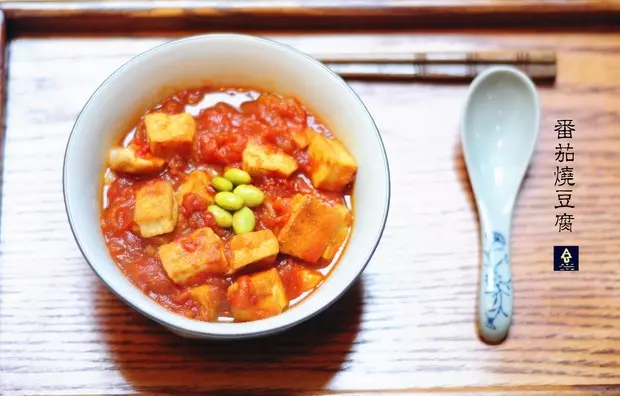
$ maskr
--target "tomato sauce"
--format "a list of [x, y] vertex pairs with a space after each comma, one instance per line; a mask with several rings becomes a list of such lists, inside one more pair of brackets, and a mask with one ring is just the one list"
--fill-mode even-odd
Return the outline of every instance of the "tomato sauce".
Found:
[[[305, 150], [299, 149], [294, 140], [307, 128], [332, 138], [328, 129], [312, 114], [294, 99], [250, 90], [205, 87], [180, 92], [164, 100], [147, 112], [164, 112], [171, 115], [186, 112], [194, 116], [197, 127], [193, 150], [189, 153], [172, 153], [167, 159], [167, 166], [157, 175], [143, 176], [107, 173], [103, 180], [101, 228], [111, 256], [131, 282], [148, 296], [170, 310], [190, 318], [205, 320], [206, 315], [198, 303], [188, 296], [189, 285], [177, 285], [168, 276], [158, 256], [157, 248], [199, 228], [211, 227], [217, 235], [225, 241], [234, 236], [232, 230], [218, 227], [211, 213], [207, 211], [207, 202], [200, 196], [189, 192], [179, 204], [179, 219], [173, 232], [150, 238], [142, 238], [133, 219], [136, 192], [140, 186], [154, 178], [170, 181], [176, 190], [180, 185], [183, 176], [196, 168], [213, 175], [221, 174], [226, 167], [241, 167], [242, 153], [248, 140], [271, 144], [297, 160], [300, 169], [288, 178], [266, 176], [256, 178], [252, 183], [263, 191], [265, 200], [263, 204], [253, 209], [256, 219], [256, 231], [269, 228], [276, 234], [285, 224], [290, 214], [290, 200], [297, 193], [312, 194], [327, 202], [344, 204], [350, 207], [350, 188], [340, 194], [316, 190], [307, 176], [311, 170]], [[206, 276], [191, 281], [196, 285], [209, 284], [221, 297], [218, 302], [218, 321], [233, 321], [226, 299], [226, 290], [236, 278]], [[139, 156], [147, 158], [151, 155], [143, 120], [121, 138], [116, 146], [133, 147]], [[304, 296], [291, 273], [291, 258], [279, 255], [274, 264], [280, 273], [287, 293], [291, 295], [290, 307], [302, 300]], [[295, 259], [296, 265], [314, 269], [327, 276], [338, 259], [337, 254], [333, 262], [315, 265]], [[196, 248], [189, 239], [182, 247], [188, 251]], [[254, 298], [244, 289], [240, 295], [250, 301]], [[242, 271], [237, 278], [245, 276]]]

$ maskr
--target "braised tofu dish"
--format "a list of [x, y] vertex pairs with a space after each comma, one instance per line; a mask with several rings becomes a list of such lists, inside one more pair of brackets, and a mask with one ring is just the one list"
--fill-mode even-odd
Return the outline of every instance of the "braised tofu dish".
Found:
[[196, 320], [212, 322], [242, 322], [259, 320], [280, 314], [301, 302], [322, 284], [336, 265], [347, 244], [354, 218], [351, 199], [357, 168], [356, 161], [334, 134], [313, 114], [294, 98], [243, 89], [205, 87], [178, 92], [147, 111], [136, 125], [124, 133], [109, 151], [107, 169], [102, 177], [101, 228], [111, 256], [128, 279], [146, 295], [171, 311]]

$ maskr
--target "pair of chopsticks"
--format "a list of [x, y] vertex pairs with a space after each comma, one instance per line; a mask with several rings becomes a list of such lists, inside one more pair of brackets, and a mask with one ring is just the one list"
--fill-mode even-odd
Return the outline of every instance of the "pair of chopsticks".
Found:
[[511, 66], [519, 69], [535, 81], [542, 82], [554, 81], [557, 73], [555, 52], [537, 51], [533, 52], [519, 51], [512, 52], [506, 51], [489, 51], [487, 52], [460, 52], [369, 54], [317, 54], [313, 56], [324, 63], [332, 70], [346, 79], [373, 80], [462, 81], [470, 81], [485, 69], [495, 66]]

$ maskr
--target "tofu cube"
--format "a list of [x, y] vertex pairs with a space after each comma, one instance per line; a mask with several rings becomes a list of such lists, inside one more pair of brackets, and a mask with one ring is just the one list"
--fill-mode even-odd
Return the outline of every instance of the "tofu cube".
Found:
[[320, 272], [303, 267], [299, 270], [299, 284], [303, 293], [313, 289], [323, 280], [323, 276]]
[[278, 267], [278, 271], [285, 287], [287, 296], [290, 300], [295, 299], [302, 295], [302, 294], [315, 288], [325, 277], [317, 270], [307, 268], [295, 262], [290, 262]]
[[148, 183], [139, 189], [136, 194], [136, 200], [134, 212], [134, 221], [139, 227], [140, 233], [142, 237], [147, 238], [172, 232], [175, 229], [178, 218], [178, 204], [175, 198], [172, 184], [169, 181], [160, 180]]
[[196, 123], [192, 115], [188, 113], [183, 113], [171, 115], [159, 112], [146, 114], [144, 121], [151, 151], [154, 155], [164, 156], [176, 153], [185, 153], [192, 150], [196, 130]]
[[345, 223], [344, 212], [336, 206], [332, 206], [311, 195], [294, 196], [291, 215], [277, 237], [280, 244], [280, 252], [296, 257], [309, 262], [316, 262], [321, 258], [323, 253], [331, 242], [336, 232]]
[[357, 167], [356, 163], [352, 157], [340, 142], [334, 139], [330, 139], [319, 134], [315, 134], [312, 139], [308, 148], [308, 154], [312, 170], [311, 178], [313, 185], [317, 188], [330, 191], [341, 191], [345, 186], [353, 181]]
[[188, 290], [190, 297], [200, 305], [201, 312], [199, 313], [199, 317], [203, 318], [209, 321], [213, 321], [217, 320], [218, 308], [221, 298], [221, 294], [217, 288], [211, 285], [202, 285]]
[[196, 276], [203, 274], [223, 275], [228, 273], [228, 263], [224, 253], [224, 244], [211, 228], [205, 227], [196, 230], [189, 234], [181, 237], [170, 243], [162, 245], [158, 248], [158, 253], [164, 268], [169, 277], [177, 284], [184, 284]]
[[315, 133], [311, 128], [307, 128], [305, 129], [294, 130], [290, 133], [292, 133], [292, 139], [296, 146], [300, 149], [304, 149], [309, 145], [311, 138]]
[[252, 275], [244, 275], [238, 278], [228, 289], [228, 299], [233, 317], [238, 321], [244, 322], [262, 319], [279, 314], [288, 306], [288, 300], [284, 286], [276, 269], [272, 268]]
[[146, 158], [142, 157], [139, 157], [133, 149], [128, 147], [121, 147], [117, 148], [113, 148], [109, 153], [108, 159], [110, 167], [113, 171], [132, 174], [150, 174], [158, 172], [164, 167], [165, 163], [163, 159], [155, 157]]
[[322, 258], [324, 260], [331, 262], [340, 249], [344, 243], [348, 235], [350, 224], [351, 226], [352, 216], [350, 210], [346, 206], [342, 205], [337, 205], [336, 207], [341, 213], [341, 215], [344, 221], [338, 228], [329, 244], [323, 253]]
[[195, 170], [189, 174], [189, 175], [178, 190], [176, 195], [178, 203], [182, 203], [184, 196], [189, 193], [195, 194], [201, 197], [207, 201], [207, 203], [212, 203], [214, 199], [210, 190], [210, 177], [205, 171]]
[[243, 267], [264, 259], [275, 258], [279, 251], [279, 246], [278, 241], [274, 234], [269, 230], [261, 230], [245, 234], [241, 234], [233, 236], [228, 243], [232, 256], [230, 263], [230, 267], [233, 272]]
[[288, 155], [278, 151], [273, 147], [265, 145], [259, 145], [253, 142], [249, 142], [243, 152], [242, 159], [243, 169], [254, 176], [274, 175], [273, 174], [287, 177], [297, 170], [298, 165], [295, 159]]

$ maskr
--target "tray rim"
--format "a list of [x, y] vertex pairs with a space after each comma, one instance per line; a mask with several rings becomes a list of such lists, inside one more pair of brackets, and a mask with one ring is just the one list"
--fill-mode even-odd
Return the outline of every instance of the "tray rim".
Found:
[[617, 28], [620, 24], [620, 3], [601, 0], [573, 0], [569, 2], [543, 2], [539, 0], [512, 0], [504, 2], [490, 2], [486, 0], [402, 0], [398, 2], [389, 0], [313, 0], [301, 5], [285, 0], [274, 0], [267, 3], [248, 0], [229, 0], [225, 3], [213, 0], [194, 0], [178, 3], [172, 0], [151, 1], [147, 0], [113, 0], [39, 1], [35, 0], [17, 1], [0, 2], [0, 10], [4, 10], [7, 35], [11, 37], [27, 34], [43, 35], [74, 34], [97, 34], [108, 35], [125, 32], [137, 33], [232, 29], [237, 30], [297, 30], [315, 29], [343, 31], [357, 29], [370, 30], [431, 29], [491, 28], [583, 29]]

